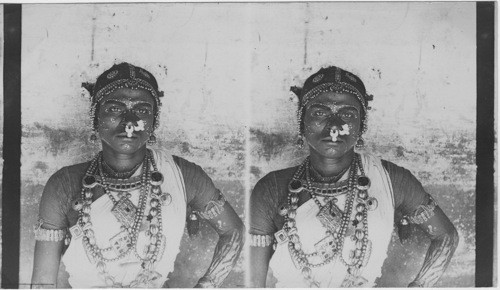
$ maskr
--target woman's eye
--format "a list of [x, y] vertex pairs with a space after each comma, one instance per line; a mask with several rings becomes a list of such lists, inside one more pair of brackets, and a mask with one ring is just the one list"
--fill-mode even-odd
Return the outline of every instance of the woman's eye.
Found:
[[324, 111], [320, 110], [315, 111], [313, 112], [313, 116], [315, 116], [319, 117], [324, 116], [326, 115]]
[[355, 116], [354, 113], [350, 112], [345, 112], [341, 114], [341, 117], [344, 118], [353, 118]]
[[114, 106], [112, 107], [110, 107], [106, 110], [109, 112], [119, 112], [122, 110], [118, 107]]
[[136, 112], [140, 114], [150, 114], [150, 111], [148, 109], [140, 108], [142, 109], [137, 109]]

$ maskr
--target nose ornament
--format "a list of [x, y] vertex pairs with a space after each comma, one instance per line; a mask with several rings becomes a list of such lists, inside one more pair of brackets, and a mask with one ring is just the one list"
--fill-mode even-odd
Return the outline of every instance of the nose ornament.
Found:
[[340, 129], [339, 131], [337, 126], [335, 126], [330, 129], [330, 135], [332, 139], [333, 142], [337, 141], [337, 140], [338, 135], [348, 135], [350, 134], [348, 125], [343, 123], [341, 131]]
[[133, 122], [128, 122], [125, 127], [125, 132], [127, 133], [127, 137], [129, 138], [132, 137], [132, 133], [135, 131], [144, 131], [144, 122], [143, 120], [139, 120], [135, 123], [138, 125], [134, 125]]

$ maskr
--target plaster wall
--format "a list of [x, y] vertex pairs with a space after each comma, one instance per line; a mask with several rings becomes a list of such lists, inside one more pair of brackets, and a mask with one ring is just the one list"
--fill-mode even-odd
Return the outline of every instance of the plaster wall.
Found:
[[[82, 82], [91, 81], [115, 62], [127, 61], [146, 68], [156, 76], [160, 87], [165, 93], [157, 144], [202, 166], [225, 194], [243, 219], [246, 194], [258, 179], [270, 171], [298, 164], [307, 153], [293, 147], [296, 138], [295, 99], [288, 89], [293, 85], [301, 85], [308, 75], [325, 65], [337, 65], [353, 72], [363, 79], [368, 90], [374, 97], [366, 139], [368, 150], [411, 170], [434, 196], [459, 230], [461, 242], [449, 269], [439, 286], [472, 286], [474, 281], [475, 165], [475, 3], [352, 3], [249, 3], [101, 4], [23, 4], [22, 74], [22, 192], [21, 283], [30, 283], [34, 240], [30, 231], [36, 221], [39, 201], [45, 182], [58, 168], [90, 159], [100, 148], [89, 143], [90, 127], [88, 94], [80, 87]], [[174, 271], [171, 275], [171, 287], [191, 287], [204, 272], [211, 259], [216, 233], [204, 225], [201, 236], [194, 239], [184, 237]], [[405, 286], [416, 274], [425, 254], [427, 240], [418, 234], [405, 248], [394, 238], [380, 281], [380, 286]], [[243, 258], [223, 286], [238, 287], [243, 284]]]

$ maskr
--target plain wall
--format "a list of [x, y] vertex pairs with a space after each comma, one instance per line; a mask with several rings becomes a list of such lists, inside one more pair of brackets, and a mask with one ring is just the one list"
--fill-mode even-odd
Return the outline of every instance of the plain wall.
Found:
[[[296, 100], [288, 88], [293, 85], [301, 85], [308, 75], [326, 65], [338, 65], [360, 76], [370, 93], [374, 95], [366, 139], [368, 151], [410, 169], [433, 195], [458, 229], [461, 241], [450, 267], [438, 286], [472, 286], [474, 282], [475, 216], [475, 114], [476, 110], [475, 33], [475, 3], [272, 3], [106, 4], [23, 5], [22, 72], [22, 190], [21, 283], [30, 283], [34, 242], [32, 228], [36, 221], [40, 197], [47, 180], [58, 168], [90, 159], [99, 149], [87, 140], [90, 134], [89, 99], [80, 83], [93, 80], [115, 62], [127, 61], [145, 68], [156, 76], [161, 90], [165, 92], [157, 144], [203, 167], [243, 219], [246, 196], [257, 180], [272, 170], [299, 164], [308, 151], [296, 149]], [[184, 238], [174, 271], [171, 275], [171, 287], [192, 287], [210, 263], [216, 239], [216, 233], [205, 225], [199, 238]], [[423, 260], [428, 242], [419, 231], [416, 237], [403, 247], [395, 237], [390, 247], [380, 282], [381, 286], [405, 286], [414, 278]], [[242, 286], [244, 260], [242, 258], [223, 286], [236, 287]]]

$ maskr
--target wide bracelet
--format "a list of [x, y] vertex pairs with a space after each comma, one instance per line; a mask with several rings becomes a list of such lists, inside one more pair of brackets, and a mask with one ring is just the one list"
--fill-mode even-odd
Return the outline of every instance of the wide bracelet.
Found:
[[421, 205], [416, 209], [412, 215], [408, 217], [409, 222], [415, 224], [421, 224], [427, 221], [432, 217], [435, 215], [435, 208], [437, 205], [431, 197], [426, 205]]
[[64, 240], [66, 236], [66, 229], [45, 229], [41, 227], [44, 221], [40, 220], [39, 220], [38, 224], [34, 227], [35, 240], [40, 241], [46, 241], [59, 242]]
[[258, 235], [250, 234], [251, 240], [251, 242], [250, 246], [257, 247], [265, 247], [270, 246], [273, 242], [273, 237], [269, 235]]
[[219, 215], [224, 209], [224, 205], [226, 201], [225, 197], [221, 192], [218, 197], [217, 200], [213, 200], [209, 201], [205, 208], [205, 211], [201, 212], [196, 212], [199, 216], [205, 219], [212, 219]]

